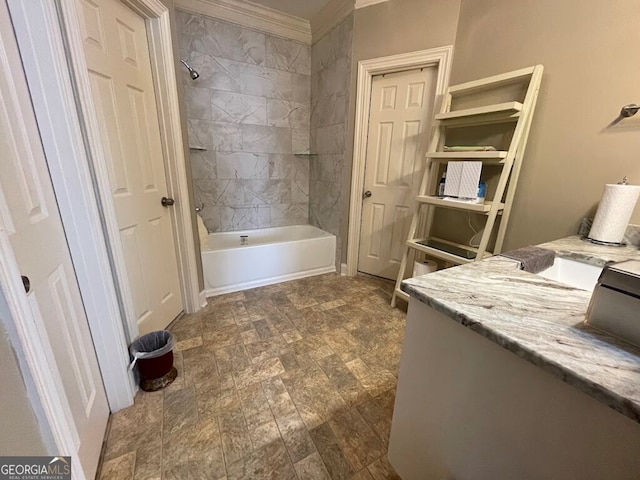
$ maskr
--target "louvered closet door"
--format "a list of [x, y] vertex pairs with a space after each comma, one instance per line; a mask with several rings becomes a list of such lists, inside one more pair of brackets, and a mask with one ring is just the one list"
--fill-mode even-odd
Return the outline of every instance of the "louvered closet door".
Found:
[[436, 68], [427, 68], [373, 77], [366, 160], [364, 191], [371, 191], [371, 196], [363, 199], [363, 209], [358, 266], [358, 271], [390, 279], [397, 278], [410, 223], [422, 175], [423, 159], [427, 149], [433, 109], [436, 79]]
[[140, 333], [165, 328], [183, 309], [177, 266], [176, 253], [169, 208], [161, 206], [161, 198], [167, 195], [167, 187], [145, 23], [144, 19], [119, 0], [78, 0], [85, 55], [102, 139], [102, 144], [108, 164], [111, 193], [119, 226], [124, 268]]
[[[73, 468], [82, 470], [87, 478], [93, 478], [97, 467], [109, 412], [98, 364], [56, 201], [28, 90], [5, 2], [0, 3], [0, 120], [0, 230], [3, 242], [8, 237], [15, 259], [1, 259], [9, 264], [15, 261], [21, 275], [29, 279], [29, 290], [26, 295], [36, 329], [44, 346], [43, 351], [28, 352], [38, 362], [46, 362], [53, 372], [53, 382], [60, 387], [52, 394], [60, 397], [66, 417], [61, 421], [68, 425], [76, 447], [72, 455]], [[2, 431], [3, 436], [13, 434]]]

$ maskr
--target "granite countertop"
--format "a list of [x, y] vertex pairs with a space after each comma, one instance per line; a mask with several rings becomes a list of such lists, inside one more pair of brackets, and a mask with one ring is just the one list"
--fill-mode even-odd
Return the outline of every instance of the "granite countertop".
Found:
[[[583, 323], [592, 292], [577, 289], [518, 269], [518, 262], [504, 257], [494, 256], [481, 261], [405, 280], [402, 284], [402, 290], [438, 311], [557, 377], [632, 419], [640, 423], [640, 349], [597, 330]], [[637, 246], [609, 247], [595, 245], [575, 235], [538, 246], [555, 250], [557, 255], [600, 266], [608, 262], [640, 258], [640, 250]]]

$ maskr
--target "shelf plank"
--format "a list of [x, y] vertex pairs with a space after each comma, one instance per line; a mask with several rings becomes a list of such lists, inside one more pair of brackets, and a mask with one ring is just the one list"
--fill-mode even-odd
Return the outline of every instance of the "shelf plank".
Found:
[[[430, 237], [430, 240], [441, 243], [446, 244], [450, 246], [477, 253], [479, 248], [467, 245], [436, 237]], [[485, 259], [494, 255], [492, 252], [486, 251], [484, 257]]]
[[409, 294], [408, 294], [400, 289], [395, 289], [395, 293], [396, 297], [401, 299], [405, 301], [406, 302], [408, 302], [410, 297]]
[[456, 85], [450, 87], [448, 92], [454, 96], [461, 95], [467, 95], [480, 91], [492, 89], [506, 85], [520, 82], [527, 77], [530, 77], [534, 72], [537, 66], [533, 66], [515, 71], [497, 75]]
[[[483, 214], [488, 214], [493, 205], [493, 201], [486, 201], [482, 204], [478, 203], [468, 203], [451, 200], [447, 200], [443, 198], [435, 196], [417, 196], [416, 198], [417, 202], [433, 205], [440, 207], [468, 211]], [[504, 207], [504, 204], [500, 203], [498, 207], [501, 211]]]
[[446, 121], [449, 120], [466, 119], [487, 115], [502, 114], [506, 114], [510, 118], [517, 119], [518, 116], [523, 107], [523, 103], [512, 101], [514, 102], [508, 102], [477, 107], [441, 113], [435, 115], [436, 120]]
[[407, 246], [414, 249], [422, 252], [433, 257], [453, 263], [458, 265], [470, 263], [475, 260], [471, 258], [467, 258], [447, 252], [443, 250], [423, 245], [417, 242], [424, 240], [418, 239], [407, 240]]
[[440, 162], [451, 161], [479, 160], [487, 162], [504, 163], [504, 159], [508, 156], [508, 151], [468, 151], [466, 152], [426, 152], [425, 157], [435, 161], [442, 161]]

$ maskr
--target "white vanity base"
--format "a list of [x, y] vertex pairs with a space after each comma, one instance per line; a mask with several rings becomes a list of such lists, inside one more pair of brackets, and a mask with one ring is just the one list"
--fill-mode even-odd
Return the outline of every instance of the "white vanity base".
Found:
[[403, 480], [526, 480], [530, 479], [635, 480], [640, 478], [640, 424], [622, 415], [501, 347], [415, 299], [411, 298], [407, 317], [406, 332], [390, 439], [389, 460]]

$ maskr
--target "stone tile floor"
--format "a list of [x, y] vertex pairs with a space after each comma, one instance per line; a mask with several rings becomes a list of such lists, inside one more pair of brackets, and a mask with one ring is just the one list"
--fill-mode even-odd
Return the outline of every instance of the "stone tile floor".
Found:
[[175, 361], [179, 374], [175, 382], [163, 391], [151, 393], [139, 392], [132, 407], [112, 415], [105, 443], [99, 479], [278, 479], [332, 479], [375, 480], [399, 478], [386, 458], [405, 321], [405, 312], [389, 307], [392, 283], [367, 277], [342, 277], [330, 274], [214, 297], [203, 311], [177, 319], [169, 328], [176, 336]]

